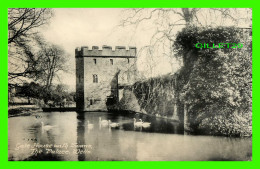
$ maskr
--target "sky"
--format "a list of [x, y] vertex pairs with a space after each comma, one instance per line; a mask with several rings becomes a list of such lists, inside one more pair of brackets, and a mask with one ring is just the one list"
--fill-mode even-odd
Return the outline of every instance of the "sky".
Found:
[[[139, 32], [135, 32], [130, 28], [122, 28], [118, 26], [120, 22], [122, 9], [118, 8], [80, 8], [76, 9], [70, 8], [61, 8], [57, 9], [54, 9], [54, 15], [51, 19], [49, 24], [42, 27], [40, 31], [48, 42], [50, 42], [59, 45], [64, 48], [69, 55], [68, 59], [70, 68], [71, 69], [70, 73], [60, 73], [59, 78], [62, 83], [68, 85], [71, 90], [75, 90], [75, 54], [74, 52], [76, 47], [87, 46], [97, 46], [108, 45], [113, 47], [118, 46], [136, 46], [137, 50], [143, 46], [149, 44], [153, 31], [151, 27], [141, 28]], [[170, 63], [169, 59], [165, 59], [165, 63], [159, 63], [164, 67], [156, 74], [163, 74], [170, 73], [172, 69]], [[139, 60], [138, 69], [142, 72], [142, 64]]]
[[[150, 40], [156, 30], [156, 24], [162, 24], [157, 22], [151, 23], [147, 22], [139, 27], [137, 30], [132, 27], [119, 27], [120, 21], [127, 13], [122, 13], [126, 9], [118, 8], [79, 8], [75, 9], [71, 8], [59, 8], [57, 9], [53, 9], [55, 15], [51, 18], [50, 23], [41, 27], [40, 32], [48, 42], [56, 44], [64, 48], [65, 51], [68, 55], [68, 62], [70, 70], [69, 72], [63, 72], [59, 74], [60, 82], [56, 77], [55, 83], [62, 83], [69, 86], [70, 91], [75, 91], [76, 82], [75, 77], [75, 48], [83, 46], [99, 46], [100, 48], [104, 45], [108, 45], [113, 47], [118, 46], [136, 46], [138, 51], [143, 47], [150, 44]], [[173, 57], [164, 56], [165, 53], [172, 54], [170, 50], [161, 54], [159, 53], [156, 61], [155, 64], [151, 64], [154, 68], [153, 72], [147, 72], [149, 69], [147, 55], [143, 54], [138, 55], [137, 66], [138, 71], [142, 72], [149, 77], [162, 75], [174, 72], [179, 69], [180, 65]], [[199, 20], [210, 23], [217, 23], [216, 19], [209, 17], [207, 21], [203, 15], [202, 15], [198, 15]], [[173, 34], [182, 29], [181, 27], [173, 28]], [[168, 25], [163, 23], [161, 27], [162, 28], [168, 29]], [[165, 20], [169, 19], [171, 21], [178, 18], [173, 18], [166, 16]], [[207, 10], [206, 8], [204, 12], [202, 9], [202, 14]], [[171, 43], [165, 45], [171, 46]], [[241, 12], [239, 12], [239, 16], [241, 16]]]

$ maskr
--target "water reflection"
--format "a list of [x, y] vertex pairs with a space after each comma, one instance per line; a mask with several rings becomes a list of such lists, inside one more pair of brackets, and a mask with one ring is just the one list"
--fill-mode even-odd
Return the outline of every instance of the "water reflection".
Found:
[[[56, 112], [48, 113], [38, 112], [37, 115], [42, 118], [36, 118], [36, 116], [17, 117], [9, 118], [9, 160], [52, 160], [75, 161], [117, 160], [140, 161], [159, 161], [216, 160], [249, 160], [251, 156], [252, 141], [249, 139], [202, 136], [187, 136], [183, 135], [183, 124], [176, 122], [137, 114], [135, 115], [118, 115], [111, 113], [100, 113], [96, 112], [88, 113], [64, 112]], [[150, 127], [136, 127], [132, 118], [141, 119], [146, 122], [151, 122]], [[104, 120], [109, 120], [112, 122], [119, 123], [119, 127], [109, 127], [109, 125], [102, 125], [99, 121], [100, 116]], [[41, 122], [52, 127], [50, 130], [42, 130]], [[51, 148], [42, 146], [52, 145]]]
[[[84, 114], [77, 114], [77, 120], [78, 118], [77, 127], [77, 143], [81, 145], [85, 145], [85, 118]], [[80, 147], [78, 147], [76, 151], [77, 151], [78, 157], [78, 161], [84, 161], [86, 158], [85, 153], [82, 153], [82, 154], [78, 152], [84, 151], [84, 148]]]

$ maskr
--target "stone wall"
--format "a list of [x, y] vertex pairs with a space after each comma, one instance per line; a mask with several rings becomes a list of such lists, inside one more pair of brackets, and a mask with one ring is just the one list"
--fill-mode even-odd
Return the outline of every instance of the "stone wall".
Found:
[[176, 91], [176, 75], [166, 75], [161, 77], [153, 78], [141, 82], [137, 82], [130, 87], [125, 88], [123, 92], [123, 96], [120, 101], [120, 109], [131, 111], [144, 113], [153, 115], [161, 117], [173, 118], [177, 120], [183, 120], [183, 105], [178, 99], [178, 94]]
[[76, 103], [76, 107], [81, 110], [84, 109], [84, 59], [82, 56], [81, 58], [77, 58], [76, 61], [76, 92], [77, 90], [76, 95], [77, 100]]
[[[102, 50], [99, 50], [97, 46], [93, 46], [91, 50], [87, 47], [78, 48], [75, 52], [76, 58], [76, 64], [77, 92], [76, 90], [77, 95], [82, 100], [77, 100], [77, 108], [84, 111], [106, 111], [109, 100], [113, 102], [117, 102], [119, 97], [118, 88], [119, 84], [130, 84], [134, 83], [136, 75], [136, 48], [132, 47], [128, 49], [124, 47], [116, 47], [114, 51], [110, 46], [103, 46]], [[94, 76], [98, 77], [96, 78], [97, 82], [94, 82]]]

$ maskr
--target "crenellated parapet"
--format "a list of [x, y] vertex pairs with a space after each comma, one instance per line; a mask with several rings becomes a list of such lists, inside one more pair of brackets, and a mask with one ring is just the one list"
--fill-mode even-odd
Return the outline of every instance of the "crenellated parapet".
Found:
[[84, 46], [75, 49], [75, 56], [78, 57], [130, 57], [128, 58], [136, 57], [136, 47], [130, 47], [126, 48], [125, 46], [116, 46], [114, 50], [113, 50], [111, 46], [109, 46], [103, 45], [101, 50], [98, 46], [92, 46], [92, 48], [87, 47], [89, 46]]

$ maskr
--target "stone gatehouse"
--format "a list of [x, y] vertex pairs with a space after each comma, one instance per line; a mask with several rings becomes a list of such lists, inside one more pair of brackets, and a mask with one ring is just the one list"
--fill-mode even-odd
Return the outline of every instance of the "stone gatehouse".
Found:
[[102, 50], [97, 46], [92, 46], [91, 50], [88, 46], [84, 46], [75, 50], [76, 64], [76, 106], [78, 110], [83, 111], [106, 111], [109, 104], [114, 104], [118, 102], [121, 94], [122, 94], [119, 89], [121, 85], [130, 85], [135, 82], [136, 72], [136, 47], [131, 47], [127, 48], [123, 46], [116, 46], [114, 51], [111, 46], [102, 46]]

